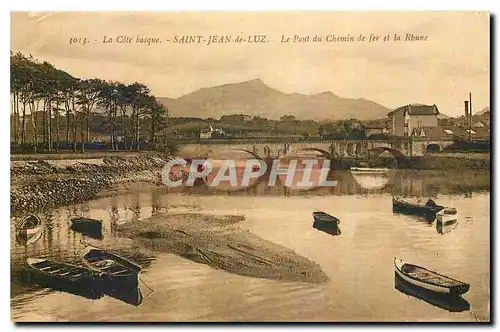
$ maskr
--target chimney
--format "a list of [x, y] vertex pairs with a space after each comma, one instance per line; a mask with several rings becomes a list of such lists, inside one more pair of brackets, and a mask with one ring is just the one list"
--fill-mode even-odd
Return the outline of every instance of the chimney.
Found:
[[464, 101], [465, 110], [464, 125], [467, 126], [468, 124], [469, 117], [469, 113], [468, 109], [469, 101], [465, 100], [467, 101]]

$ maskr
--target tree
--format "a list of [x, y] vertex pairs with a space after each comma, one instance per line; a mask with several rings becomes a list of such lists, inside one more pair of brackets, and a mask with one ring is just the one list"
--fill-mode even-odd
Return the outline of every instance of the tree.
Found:
[[291, 122], [296, 121], [296, 117], [293, 115], [284, 115], [280, 117], [280, 121], [285, 122]]
[[[101, 95], [106, 83], [102, 80], [96, 78], [92, 79], [81, 80], [79, 87], [78, 103], [81, 107], [81, 112], [82, 124], [80, 128], [81, 130], [81, 152], [85, 152], [85, 142], [89, 143], [89, 134], [90, 118], [93, 111], [95, 107], [98, 103], [100, 101]], [[85, 128], [86, 134], [84, 140], [84, 129], [83, 122], [85, 122]]]

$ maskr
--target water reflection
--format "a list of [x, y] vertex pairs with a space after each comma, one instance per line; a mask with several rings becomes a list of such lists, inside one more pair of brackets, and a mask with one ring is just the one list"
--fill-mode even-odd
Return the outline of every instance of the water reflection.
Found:
[[424, 289], [414, 286], [408, 283], [402, 279], [395, 273], [395, 289], [405, 294], [416, 298], [424, 301], [432, 305], [451, 312], [460, 312], [469, 310], [470, 306], [469, 302], [460, 296], [453, 296], [444, 294], [440, 294]]
[[452, 221], [447, 223], [444, 223], [436, 221], [436, 228], [437, 232], [441, 234], [445, 234], [449, 233], [455, 229], [458, 225], [458, 221], [456, 219]]
[[341, 234], [341, 231], [338, 225], [335, 224], [330, 222], [326, 222], [318, 220], [313, 221], [313, 228], [324, 232], [334, 236], [337, 236]]
[[105, 289], [104, 294], [111, 297], [123, 302], [134, 306], [138, 306], [142, 303], [143, 297], [141, 291], [139, 287], [125, 288], [127, 287], [121, 287], [119, 288]]
[[465, 172], [449, 171], [445, 172], [426, 170], [391, 170], [385, 174], [375, 175], [361, 175], [362, 179], [357, 175], [353, 176], [350, 171], [333, 170], [328, 173], [327, 181], [337, 181], [337, 185], [330, 187], [297, 187], [296, 182], [301, 179], [294, 178], [292, 186], [286, 187], [283, 175], [278, 176], [275, 184], [270, 186], [268, 176], [264, 175], [248, 187], [231, 188], [228, 183], [221, 182], [220, 186], [214, 187], [207, 186], [200, 178], [202, 185], [190, 187], [183, 186], [176, 188], [168, 188], [168, 192], [179, 192], [199, 194], [220, 194], [248, 196], [267, 195], [294, 195], [357, 195], [380, 194], [386, 193], [399, 196], [404, 195], [419, 197], [432, 197], [445, 194], [462, 194], [469, 198], [472, 196], [472, 191], [490, 191], [490, 173], [471, 171]]

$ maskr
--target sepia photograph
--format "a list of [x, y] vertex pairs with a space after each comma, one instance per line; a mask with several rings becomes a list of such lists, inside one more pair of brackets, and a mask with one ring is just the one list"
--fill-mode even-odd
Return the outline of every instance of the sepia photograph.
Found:
[[14, 11], [10, 13], [10, 318], [15, 323], [50, 322], [134, 323], [171, 322], [491, 323], [491, 222], [490, 13], [485, 11], [63, 11], [48, 12]]

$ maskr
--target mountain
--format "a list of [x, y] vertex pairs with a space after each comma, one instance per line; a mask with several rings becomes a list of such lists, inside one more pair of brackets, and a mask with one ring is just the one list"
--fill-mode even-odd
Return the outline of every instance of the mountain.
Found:
[[182, 117], [219, 118], [223, 115], [236, 114], [245, 114], [264, 117], [270, 119], [278, 119], [284, 115], [293, 115], [300, 120], [310, 119], [315, 120], [333, 120], [355, 118], [362, 120], [385, 118], [390, 109], [371, 101], [364, 99], [348, 99], [337, 96], [330, 92], [308, 95], [296, 93], [287, 94], [267, 86], [261, 80], [257, 79], [240, 83], [228, 84], [201, 89], [176, 99], [170, 98], [158, 98], [169, 109], [171, 116]]
[[486, 115], [490, 113], [490, 108], [491, 107], [487, 106], [480, 111], [473, 115], [480, 115], [478, 116]]
[[439, 113], [437, 116], [438, 119], [447, 119], [451, 118], [451, 117], [443, 113]]

